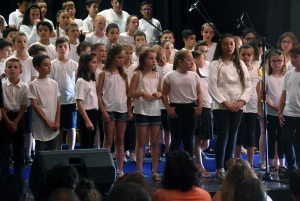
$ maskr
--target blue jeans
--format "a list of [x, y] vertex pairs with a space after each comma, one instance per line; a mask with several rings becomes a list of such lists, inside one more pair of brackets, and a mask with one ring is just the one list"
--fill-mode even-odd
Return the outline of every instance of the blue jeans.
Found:
[[229, 159], [233, 157], [234, 148], [236, 143], [236, 139], [237, 133], [242, 116], [243, 112], [244, 111], [240, 110], [237, 112], [232, 112], [228, 110], [214, 110], [213, 112], [214, 122], [215, 120], [215, 125], [217, 128], [217, 135], [218, 135], [216, 143], [215, 153], [216, 163], [216, 167], [217, 169], [224, 168], [225, 166], [225, 162]]

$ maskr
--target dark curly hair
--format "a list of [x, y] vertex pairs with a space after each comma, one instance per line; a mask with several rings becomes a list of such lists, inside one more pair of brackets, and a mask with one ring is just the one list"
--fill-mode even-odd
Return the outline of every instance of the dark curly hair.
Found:
[[96, 189], [92, 180], [86, 179], [81, 179], [76, 185], [75, 192], [80, 199], [82, 201], [100, 201], [102, 197], [101, 195]]
[[162, 180], [162, 187], [163, 189], [174, 190], [179, 190], [183, 192], [189, 191], [190, 190], [195, 186], [199, 186], [200, 176], [198, 169], [190, 156], [187, 152], [183, 151], [175, 151], [171, 153], [170, 153], [168, 157], [167, 158], [165, 167], [164, 172], [164, 176]]

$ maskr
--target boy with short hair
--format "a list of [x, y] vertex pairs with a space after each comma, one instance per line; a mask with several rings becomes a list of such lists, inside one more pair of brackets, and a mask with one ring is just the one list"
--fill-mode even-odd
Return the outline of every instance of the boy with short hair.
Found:
[[73, 60], [77, 62], [78, 64], [79, 60], [79, 57], [76, 52], [77, 48], [79, 44], [78, 40], [79, 32], [79, 28], [77, 24], [73, 22], [67, 24], [65, 30], [66, 35], [69, 37], [70, 51], [69, 57]]
[[160, 33], [162, 29], [160, 22], [156, 19], [152, 17], [152, 6], [148, 1], [144, 1], [141, 3], [141, 7], [140, 11], [143, 17], [143, 18], [139, 20], [139, 30], [143, 31], [146, 35], [147, 37], [147, 41], [148, 41], [150, 46], [152, 46], [158, 44], [159, 40]]
[[208, 51], [208, 45], [205, 41], [201, 40], [200, 40], [198, 41], [197, 41], [195, 46], [194, 51], [202, 51], [204, 53], [205, 59], [207, 62], [206, 54]]
[[[22, 65], [22, 74], [19, 75], [19, 78], [25, 83], [29, 85], [31, 81], [38, 77], [38, 73], [34, 68], [32, 64], [32, 57], [28, 55], [26, 51], [28, 46], [28, 42], [25, 33], [21, 32], [16, 32], [13, 36], [12, 40], [13, 42], [13, 46], [14, 46], [16, 50], [16, 54], [8, 58], [8, 59], [13, 58], [15, 58], [19, 59]], [[25, 164], [29, 164], [33, 162], [32, 158], [30, 157], [31, 153], [33, 140], [32, 137], [32, 110], [31, 106], [28, 106], [26, 111], [24, 115], [25, 123], [25, 141], [26, 147], [25, 160]]]
[[160, 42], [163, 42], [165, 40], [170, 40], [174, 45], [175, 41], [175, 40], [173, 32], [170, 30], [164, 30], [161, 34], [160, 38]]
[[78, 26], [80, 32], [82, 31], [83, 21], [84, 20], [75, 18], [76, 10], [75, 5], [73, 1], [66, 1], [62, 6], [64, 10], [66, 10], [69, 14], [70, 18], [73, 19], [73, 20]]
[[61, 94], [60, 99], [61, 108], [60, 125], [60, 133], [58, 141], [58, 147], [60, 150], [63, 140], [63, 133], [65, 128], [67, 130], [68, 142], [68, 149], [72, 150], [74, 149], [76, 134], [76, 112], [75, 89], [75, 83], [78, 66], [78, 63], [69, 58], [70, 45], [68, 39], [63, 37], [57, 39], [56, 44], [56, 49], [58, 57], [51, 62], [52, 69], [49, 77], [57, 82], [60, 94]]
[[92, 21], [98, 13], [100, 4], [100, 1], [98, 0], [87, 0], [86, 3], [86, 9], [87, 9], [89, 13], [86, 19], [84, 21], [83, 19], [82, 32], [85, 36], [93, 31], [93, 23]]
[[12, 12], [9, 16], [9, 26], [12, 27], [17, 28], [20, 22], [23, 20], [24, 14], [27, 8], [28, 7], [32, 4], [32, 0], [17, 0], [17, 3], [18, 9], [15, 10], [17, 11]]
[[[146, 35], [143, 31], [137, 30], [134, 35], [134, 43], [136, 46], [136, 48], [139, 44], [143, 44], [147, 45], [148, 43], [147, 38], [146, 40]], [[138, 62], [138, 58], [136, 53], [135, 51], [132, 55], [132, 63]]]
[[4, 79], [1, 81], [4, 81], [5, 75], [5, 61], [11, 54], [11, 49], [12, 45], [7, 39], [1, 38], [0, 39], [0, 79]]
[[[296, 68], [285, 73], [284, 79], [282, 83], [282, 92], [279, 103], [278, 115], [280, 124], [282, 128], [282, 142], [287, 164], [287, 170], [285, 173], [287, 178], [292, 170], [297, 168], [296, 161], [299, 157], [299, 148], [300, 126], [299, 121], [300, 123], [300, 45], [296, 45], [290, 49], [289, 54], [290, 52], [291, 61], [292, 65]], [[294, 146], [299, 146], [295, 149]], [[294, 155], [296, 151], [296, 156]]]
[[29, 97], [33, 110], [33, 132], [36, 143], [35, 150], [38, 152], [43, 151], [46, 146], [50, 150], [57, 150], [58, 137], [60, 125], [60, 102], [59, 97], [60, 95], [57, 82], [47, 77], [51, 71], [51, 64], [50, 57], [46, 55], [42, 54], [38, 54], [32, 60], [34, 68], [38, 71], [39, 75], [38, 78], [32, 81], [29, 86]]
[[28, 49], [28, 52], [31, 57], [33, 57], [38, 54], [47, 54], [46, 51], [46, 50], [45, 46], [44, 46], [40, 44], [35, 44], [31, 45]]
[[45, 47], [47, 55], [49, 56], [51, 60], [52, 60], [56, 59], [57, 55], [56, 52], [55, 47], [50, 41], [51, 34], [53, 30], [51, 25], [49, 22], [45, 21], [40, 21], [36, 26], [38, 35], [39, 35], [40, 40], [34, 43], [33, 44], [33, 45], [38, 44], [42, 45]]
[[1, 176], [5, 177], [9, 175], [9, 167], [10, 145], [12, 144], [14, 159], [14, 174], [23, 175], [24, 165], [24, 153], [25, 131], [25, 122], [23, 117], [28, 103], [28, 85], [21, 80], [19, 76], [22, 72], [22, 68], [21, 63], [18, 59], [14, 58], [7, 59], [5, 71], [7, 78], [2, 84], [3, 98], [3, 107], [1, 111], [3, 117], [3, 121], [1, 121], [0, 150], [0, 162]]
[[196, 41], [196, 34], [193, 30], [189, 29], [185, 29], [182, 33], [182, 35], [183, 41], [185, 45], [183, 49], [189, 50], [190, 52], [194, 50], [194, 48]]
[[[48, 9], [47, 4], [45, 0], [36, 0], [35, 3], [41, 10], [42, 14], [42, 20], [45, 21], [49, 22], [51, 24], [52, 28], [52, 30], [54, 30], [54, 26], [52, 21], [46, 18], [46, 14]], [[51, 37], [55, 37], [55, 33], [54, 31], [54, 36]]]

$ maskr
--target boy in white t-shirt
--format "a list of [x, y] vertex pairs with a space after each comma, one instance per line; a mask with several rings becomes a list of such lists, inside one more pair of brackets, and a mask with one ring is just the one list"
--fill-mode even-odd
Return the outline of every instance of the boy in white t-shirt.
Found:
[[33, 135], [36, 141], [35, 151], [43, 151], [46, 146], [50, 150], [57, 150], [58, 137], [60, 125], [60, 101], [59, 97], [60, 95], [57, 82], [47, 77], [51, 71], [51, 64], [49, 56], [42, 54], [37, 54], [33, 59], [33, 63], [34, 67], [39, 73], [38, 78], [31, 82], [29, 86], [29, 97], [33, 110]]
[[78, 64], [79, 60], [79, 57], [77, 53], [76, 52], [78, 45], [79, 45], [78, 38], [80, 34], [78, 25], [76, 23], [72, 22], [68, 24], [67, 23], [65, 30], [66, 35], [69, 37], [70, 50], [69, 54], [70, 53], [69, 57], [73, 60], [77, 62]]
[[86, 9], [88, 10], [89, 14], [86, 19], [83, 20], [82, 31], [83, 34], [86, 35], [92, 32], [93, 32], [93, 20], [97, 14], [99, 10], [100, 2], [99, 0], [87, 0], [85, 4], [86, 4]]
[[24, 14], [27, 8], [28, 7], [32, 4], [32, 0], [17, 0], [17, 2], [18, 10], [17, 8], [15, 12], [10, 13], [9, 18], [9, 26], [12, 27], [17, 28], [20, 22], [23, 20]]
[[45, 21], [41, 21], [36, 25], [38, 34], [40, 39], [38, 42], [33, 43], [33, 45], [36, 44], [40, 44], [44, 46], [46, 50], [47, 55], [49, 56], [51, 60], [52, 60], [56, 59], [57, 55], [56, 52], [55, 47], [50, 41], [51, 34], [53, 30], [51, 25], [49, 22]]
[[55, 80], [58, 84], [60, 95], [61, 93], [60, 100], [61, 107], [60, 126], [60, 133], [58, 143], [58, 147], [60, 150], [63, 140], [63, 133], [65, 128], [67, 130], [68, 142], [68, 149], [74, 149], [76, 134], [76, 113], [75, 88], [75, 83], [78, 66], [78, 63], [69, 58], [70, 45], [68, 39], [64, 38], [59, 38], [56, 42], [56, 49], [58, 57], [51, 62], [52, 69], [49, 78]]
[[[48, 9], [47, 4], [45, 0], [37, 0], [36, 2], [35, 0], [35, 5], [36, 3], [41, 10], [42, 14], [42, 21], [46, 21], [50, 23], [52, 27], [52, 30], [55, 30], [54, 26], [52, 21], [46, 18], [46, 14]], [[52, 31], [51, 34], [51, 38], [54, 37], [56, 37], [55, 31]]]
[[106, 25], [106, 19], [105, 17], [101, 15], [97, 15], [93, 21], [94, 31], [86, 35], [85, 40], [85, 41], [91, 43], [89, 44], [101, 43], [105, 44], [106, 47], [108, 44], [108, 39], [104, 33]]
[[5, 61], [11, 54], [12, 45], [7, 39], [1, 38], [0, 41], [0, 78], [3, 82], [4, 81], [5, 75]]
[[69, 14], [70, 18], [77, 24], [80, 32], [82, 32], [83, 21], [84, 20], [75, 18], [76, 10], [75, 5], [73, 1], [66, 1], [62, 6], [64, 10], [66, 10]]
[[194, 48], [196, 41], [196, 34], [193, 30], [189, 29], [185, 29], [184, 31], [183, 29], [182, 36], [183, 40], [184, 44], [185, 44], [183, 49], [189, 50], [190, 52], [194, 50]]
[[[299, 125], [300, 119], [300, 45], [296, 45], [290, 49], [289, 54], [290, 52], [291, 61], [292, 65], [296, 68], [287, 72], [284, 77], [284, 81], [282, 83], [282, 92], [279, 103], [278, 115], [281, 127], [282, 127], [282, 142], [287, 164], [287, 170], [284, 175], [288, 178], [289, 174], [292, 170], [297, 168], [296, 161], [299, 157], [299, 151], [300, 123]], [[294, 146], [298, 146], [297, 148]]]

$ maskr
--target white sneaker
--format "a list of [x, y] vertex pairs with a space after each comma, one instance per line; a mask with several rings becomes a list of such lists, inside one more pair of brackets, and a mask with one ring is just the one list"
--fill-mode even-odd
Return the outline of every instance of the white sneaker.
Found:
[[124, 172], [123, 171], [119, 171], [118, 169], [117, 174], [117, 179], [123, 176], [124, 174]]
[[130, 162], [136, 162], [136, 154], [134, 153], [130, 153]]
[[225, 178], [226, 174], [224, 168], [223, 168], [216, 170], [214, 180], [217, 181], [223, 182]]
[[127, 160], [126, 155], [124, 155], [123, 160], [124, 163], [127, 163]]
[[241, 152], [243, 155], [247, 155], [247, 151], [243, 146]]

